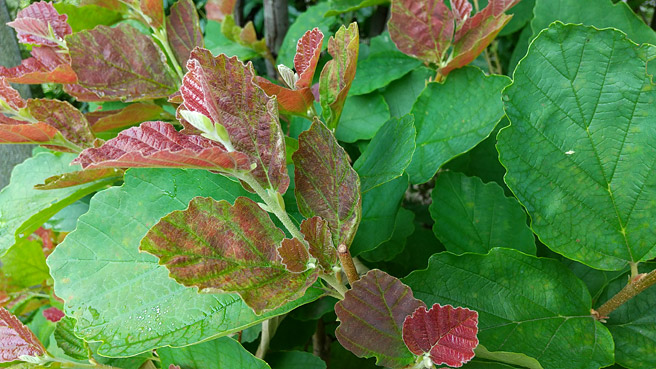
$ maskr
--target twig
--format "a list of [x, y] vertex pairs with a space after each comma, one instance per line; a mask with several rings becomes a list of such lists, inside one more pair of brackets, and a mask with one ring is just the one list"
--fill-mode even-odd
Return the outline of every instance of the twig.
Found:
[[337, 249], [339, 258], [343, 269], [351, 286], [359, 279], [359, 275], [355, 266], [353, 260], [347, 247], [345, 244], [341, 244]]
[[656, 270], [655, 270], [647, 274], [638, 275], [637, 277], [632, 278], [630, 282], [614, 296], [600, 307], [597, 311], [593, 311], [593, 315], [599, 320], [602, 320], [608, 317], [610, 313], [638, 294], [656, 283]]

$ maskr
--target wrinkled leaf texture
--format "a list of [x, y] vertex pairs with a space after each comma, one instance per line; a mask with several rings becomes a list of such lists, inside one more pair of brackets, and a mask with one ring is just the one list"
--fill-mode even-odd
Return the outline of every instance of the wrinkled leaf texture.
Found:
[[182, 0], [175, 3], [171, 6], [170, 13], [166, 20], [166, 27], [168, 39], [179, 65], [185, 67], [191, 52], [195, 47], [204, 47], [203, 36], [200, 27], [199, 18], [193, 0]]
[[67, 15], [59, 14], [52, 4], [44, 1], [40, 1], [31, 4], [17, 13], [15, 20], [6, 24], [16, 29], [18, 40], [22, 43], [37, 45], [42, 46], [57, 47], [59, 42], [63, 41], [64, 37], [72, 33], [72, 29], [67, 22]]
[[45, 349], [35, 335], [12, 314], [4, 308], [0, 306], [0, 362], [9, 362], [19, 360], [21, 356], [40, 356], [45, 353]]

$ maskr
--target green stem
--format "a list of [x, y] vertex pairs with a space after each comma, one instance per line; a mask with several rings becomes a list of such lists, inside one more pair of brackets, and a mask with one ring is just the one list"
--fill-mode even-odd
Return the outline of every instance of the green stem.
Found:
[[338, 292], [339, 296], [340, 299], [344, 299], [345, 293], [349, 290], [342, 283], [338, 282], [338, 281], [335, 276], [331, 275], [320, 275], [321, 279], [323, 280], [330, 286]]
[[162, 46], [163, 50], [167, 57], [171, 62], [173, 66], [176, 73], [180, 79], [181, 82], [184, 76], [184, 73], [175, 56], [175, 55], [170, 47], [167, 36], [166, 31], [163, 27], [162, 29], [153, 29], [153, 34], [154, 38], [158, 40]]
[[636, 262], [630, 262], [631, 278], [632, 279], [636, 277], [639, 273], [638, 270], [638, 263]]

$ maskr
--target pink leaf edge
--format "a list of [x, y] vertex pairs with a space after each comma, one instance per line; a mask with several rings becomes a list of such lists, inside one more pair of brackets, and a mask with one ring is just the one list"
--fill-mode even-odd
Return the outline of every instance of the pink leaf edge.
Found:
[[[67, 22], [67, 15], [59, 14], [50, 2], [41, 1], [30, 5], [18, 12], [15, 20], [6, 24], [16, 29], [18, 40], [22, 43], [33, 44], [37, 45], [54, 47], [58, 47], [58, 41], [62, 41], [66, 35], [72, 34], [72, 29]], [[52, 40], [53, 35], [59, 40]], [[52, 28], [52, 35], [49, 33]]]

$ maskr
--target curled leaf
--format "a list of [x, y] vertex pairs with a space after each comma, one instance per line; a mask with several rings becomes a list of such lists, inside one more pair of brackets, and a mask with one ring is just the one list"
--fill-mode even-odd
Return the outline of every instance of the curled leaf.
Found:
[[70, 26], [67, 22], [67, 15], [59, 14], [52, 4], [44, 1], [40, 1], [32, 4], [18, 12], [15, 20], [6, 24], [16, 29], [18, 40], [22, 43], [44, 46], [56, 47], [62, 44], [65, 36], [71, 34], [72, 30]]
[[20, 96], [19, 92], [12, 87], [4, 78], [0, 77], [0, 112], [13, 112], [26, 107], [26, 101]]
[[46, 178], [43, 184], [38, 184], [33, 187], [36, 189], [43, 190], [47, 190], [65, 188], [87, 183], [93, 182], [100, 179], [115, 177], [117, 180], [123, 177], [124, 171], [116, 168], [100, 168], [98, 169], [91, 169], [66, 173]]
[[45, 354], [45, 349], [41, 343], [34, 334], [13, 315], [4, 308], [0, 307], [0, 362], [9, 362], [18, 360], [23, 356], [40, 356]]
[[321, 52], [324, 35], [317, 27], [311, 30], [306, 32], [297, 43], [297, 49], [294, 58], [294, 65], [298, 79], [295, 84], [296, 89], [310, 88], [314, 74]]
[[300, 229], [309, 245], [309, 252], [313, 257], [317, 259], [318, 265], [325, 273], [333, 273], [332, 268], [338, 264], [338, 259], [335, 246], [333, 244], [331, 233], [328, 223], [321, 217], [316, 216], [304, 220], [301, 224]]
[[192, 50], [196, 47], [203, 47], [204, 45], [202, 33], [200, 27], [199, 18], [193, 0], [183, 0], [175, 3], [171, 6], [170, 13], [166, 20], [166, 27], [168, 39], [176, 59], [181, 66], [185, 66]]

